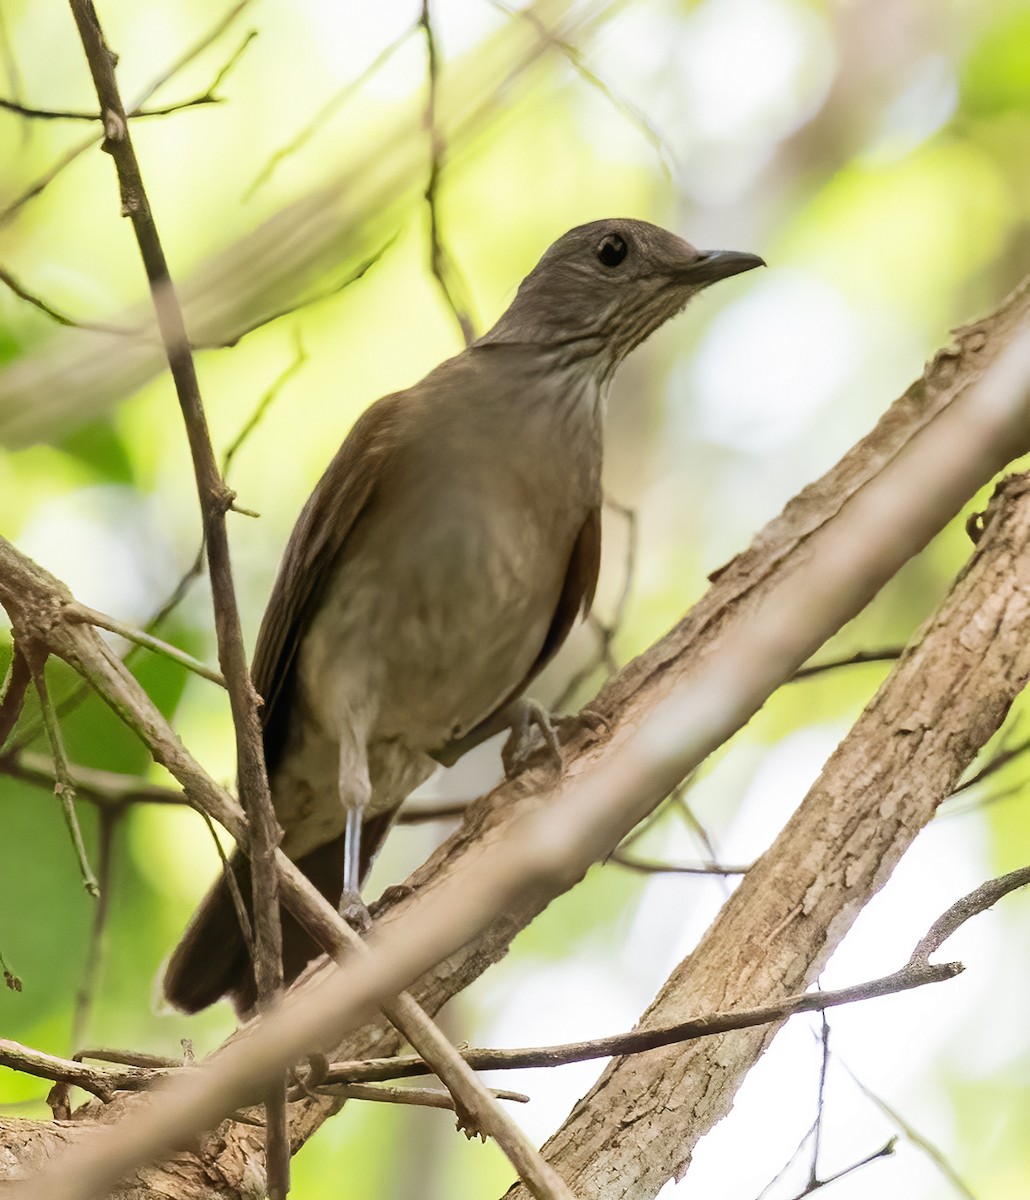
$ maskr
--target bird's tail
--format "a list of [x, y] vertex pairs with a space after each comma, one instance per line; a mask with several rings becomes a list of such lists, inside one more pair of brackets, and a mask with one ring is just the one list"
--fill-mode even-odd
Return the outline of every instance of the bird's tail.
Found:
[[[250, 956], [224, 873], [203, 899], [169, 961], [162, 981], [166, 1001], [186, 1013], [195, 1013], [227, 996], [241, 1017], [249, 1015], [256, 1005], [256, 985]], [[296, 865], [336, 909], [342, 894], [344, 840], [342, 835], [297, 860]], [[289, 985], [322, 950], [290, 912], [281, 909], [284, 981]], [[390, 812], [369, 817], [363, 825], [361, 878], [364, 879], [396, 813]], [[237, 851], [229, 861], [248, 915], [251, 908], [251, 877], [249, 860]]]

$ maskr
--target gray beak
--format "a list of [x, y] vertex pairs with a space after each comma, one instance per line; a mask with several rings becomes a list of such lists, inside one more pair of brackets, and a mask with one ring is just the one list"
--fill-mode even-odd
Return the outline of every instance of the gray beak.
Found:
[[701, 251], [695, 260], [682, 268], [682, 278], [684, 282], [701, 285], [712, 283], [766, 264], [762, 258], [750, 253], [722, 250]]

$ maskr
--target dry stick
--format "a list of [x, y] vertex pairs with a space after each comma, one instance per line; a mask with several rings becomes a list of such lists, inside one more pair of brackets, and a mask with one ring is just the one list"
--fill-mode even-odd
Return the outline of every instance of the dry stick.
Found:
[[17, 296], [43, 313], [56, 323], [66, 327], [126, 336], [140, 332], [139, 327], [88, 321], [70, 317], [30, 291], [6, 269], [0, 267], [0, 281]]
[[224, 688], [227, 684], [222, 674], [185, 652], [150, 634], [82, 604], [77, 603], [65, 607], [64, 614], [66, 619], [89, 624], [116, 634], [144, 648], [159, 654], [177, 663], [193, 673], [215, 683]]
[[[282, 992], [282, 949], [277, 875], [272, 857], [282, 835], [272, 807], [264, 761], [262, 736], [255, 692], [250, 679], [234, 589], [225, 516], [233, 498], [220, 476], [211, 443], [186, 329], [142, 179], [114, 70], [114, 57], [106, 44], [92, 0], [69, 0], [103, 114], [105, 134], [104, 149], [112, 155], [117, 173], [123, 211], [131, 220], [151, 292], [161, 336], [184, 421], [194, 467], [211, 579], [219, 663], [228, 688], [236, 738], [238, 787], [251, 832], [249, 848], [253, 879], [253, 907], [256, 954], [254, 964], [259, 1007], [267, 1011], [277, 1004]], [[285, 1117], [285, 1078], [270, 1082], [267, 1098], [266, 1167], [270, 1200], [284, 1200], [289, 1190], [289, 1147]]]
[[904, 646], [892, 646], [874, 650], [860, 650], [850, 655], [803, 666], [796, 671], [788, 682], [793, 682], [809, 678], [825, 672], [848, 666], [891, 661], [896, 661], [904, 651]]
[[645, 860], [629, 856], [617, 851], [608, 856], [607, 862], [641, 874], [676, 874], [700, 876], [710, 875], [723, 876], [742, 875], [746, 873], [750, 865], [727, 865], [714, 862], [695, 864], [671, 864], [659, 861]]
[[99, 894], [93, 915], [86, 960], [81, 983], [76, 999], [71, 1031], [71, 1045], [78, 1046], [84, 1042], [100, 975], [103, 939], [111, 906], [110, 901], [113, 861], [112, 849], [114, 836], [123, 810], [110, 808], [100, 810], [98, 824], [98, 851], [97, 870]]
[[[79, 799], [93, 804], [102, 811], [119, 811], [134, 803], [149, 803], [180, 806], [188, 805], [189, 801], [182, 791], [149, 782], [139, 777], [85, 766], [69, 762], [68, 771], [76, 794]], [[22, 781], [52, 790], [56, 779], [53, 760], [44, 755], [23, 751], [17, 759], [0, 755], [0, 773]]]
[[467, 347], [475, 340], [475, 332], [464, 301], [458, 298], [453, 260], [444, 247], [439, 229], [438, 190], [445, 149], [444, 140], [438, 124], [437, 109], [438, 76], [439, 72], [437, 46], [431, 17], [429, 0], [422, 0], [418, 25], [423, 29], [427, 58], [427, 85], [426, 104], [423, 121], [430, 138], [430, 169], [424, 197], [428, 207], [430, 231], [430, 269], [458, 326]]
[[53, 758], [55, 775], [54, 792], [61, 805], [78, 863], [85, 890], [94, 898], [98, 898], [100, 894], [96, 879], [89, 862], [75, 808], [75, 789], [70, 774], [59, 722], [50, 699], [45, 676], [46, 655], [42, 654], [36, 661], [30, 661], [33, 679], [39, 699], [42, 716]]
[[[741, 616], [731, 644], [697, 663], [633, 729], [615, 728], [603, 750], [569, 764], [559, 802], [537, 803], [514, 816], [502, 841], [489, 839], [470, 864], [458, 862], [436, 888], [423, 890], [416, 909], [377, 926], [367, 942], [367, 953], [293, 988], [281, 1007], [250, 1027], [205, 1067], [171, 1080], [158, 1100], [66, 1152], [20, 1190], [21, 1197], [73, 1200], [108, 1190], [130, 1170], [209, 1127], [315, 1045], [331, 1045], [368, 1015], [381, 1000], [473, 940], [502, 913], [511, 916], [567, 887], [762, 703], [765, 697], [841, 625], [1004, 463], [1030, 445], [1030, 334], [1009, 332], [1008, 345], [976, 385], [965, 390], [810, 539], [803, 561]], [[645, 1176], [647, 1189], [667, 1172], [669, 1153], [682, 1150], [675, 1143], [650, 1162], [638, 1152], [633, 1168]], [[583, 1193], [601, 1198], [593, 1163], [587, 1170], [580, 1155], [565, 1164]], [[583, 1136], [580, 1148], [592, 1151], [594, 1139]]]

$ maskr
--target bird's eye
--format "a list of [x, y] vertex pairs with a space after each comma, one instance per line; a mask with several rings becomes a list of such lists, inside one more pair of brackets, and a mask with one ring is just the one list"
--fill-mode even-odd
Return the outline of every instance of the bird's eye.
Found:
[[627, 242], [619, 235], [614, 233], [604, 236], [597, 249], [597, 259], [606, 267], [613, 268], [622, 263], [628, 252]]

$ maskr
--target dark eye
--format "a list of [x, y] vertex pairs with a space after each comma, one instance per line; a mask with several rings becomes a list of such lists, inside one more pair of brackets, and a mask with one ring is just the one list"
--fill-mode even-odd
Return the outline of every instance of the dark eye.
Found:
[[628, 252], [628, 246], [625, 240], [618, 234], [609, 234], [604, 237], [597, 248], [597, 258], [606, 267], [613, 268], [622, 263]]

